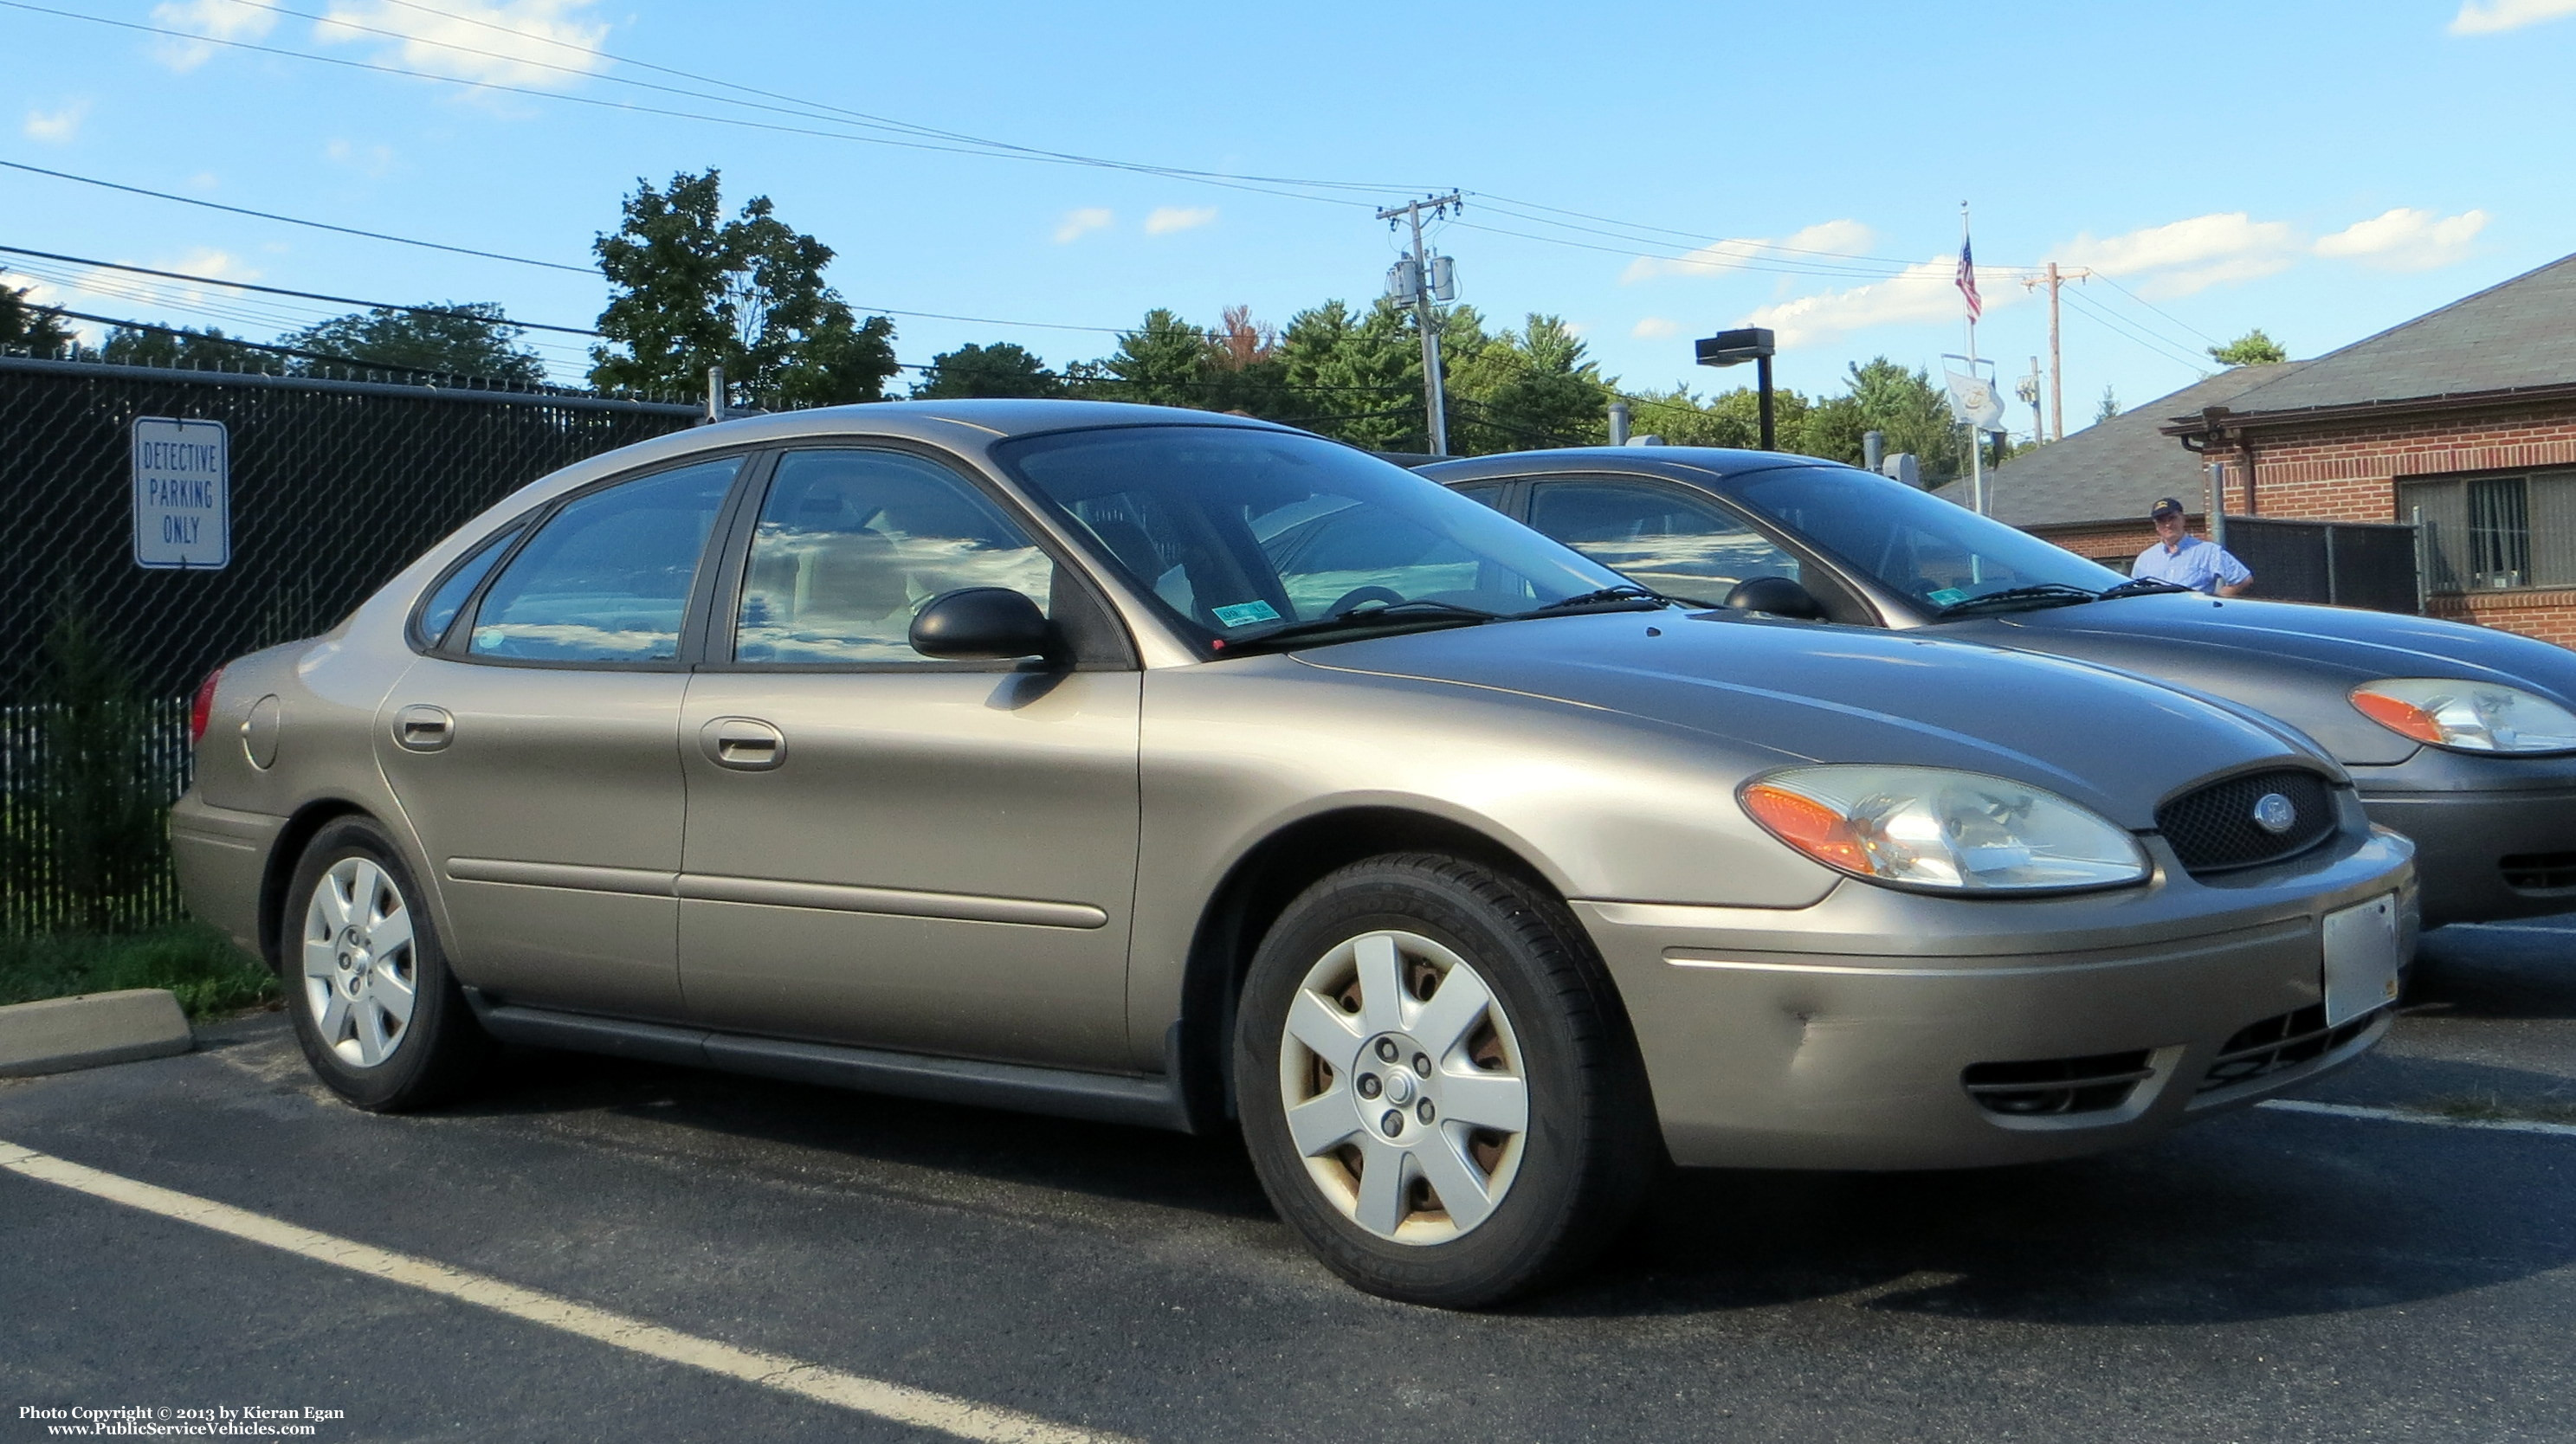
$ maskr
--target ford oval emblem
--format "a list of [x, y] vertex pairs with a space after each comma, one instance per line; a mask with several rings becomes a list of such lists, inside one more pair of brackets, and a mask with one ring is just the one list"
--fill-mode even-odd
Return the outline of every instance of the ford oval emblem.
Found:
[[2278, 793], [2267, 793], [2256, 802], [2253, 809], [2253, 820], [2266, 831], [2276, 835], [2288, 832], [2298, 821], [2298, 813], [2295, 804], [2285, 795]]

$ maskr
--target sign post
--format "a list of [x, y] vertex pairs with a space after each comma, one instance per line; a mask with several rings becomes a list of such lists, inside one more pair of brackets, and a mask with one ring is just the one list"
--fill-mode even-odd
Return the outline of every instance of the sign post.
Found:
[[228, 430], [220, 421], [138, 417], [133, 424], [132, 460], [134, 561], [144, 569], [221, 569], [230, 562]]

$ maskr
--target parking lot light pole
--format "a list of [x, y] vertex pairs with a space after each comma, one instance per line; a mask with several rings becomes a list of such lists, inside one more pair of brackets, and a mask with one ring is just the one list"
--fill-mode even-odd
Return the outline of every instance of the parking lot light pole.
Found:
[[1761, 450], [1776, 450], [1772, 373], [1772, 358], [1775, 352], [1775, 332], [1766, 328], [1741, 328], [1694, 340], [1696, 364], [1724, 368], [1750, 360], [1756, 363]]

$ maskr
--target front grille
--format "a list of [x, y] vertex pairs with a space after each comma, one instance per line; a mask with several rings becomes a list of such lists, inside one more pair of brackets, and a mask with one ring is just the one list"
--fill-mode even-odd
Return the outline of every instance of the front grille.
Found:
[[2558, 852], [2508, 855], [2499, 860], [2503, 880], [2508, 887], [2525, 891], [2555, 891], [2576, 889], [2576, 852]]
[[[2197, 875], [2250, 867], [2284, 860], [2317, 845], [2336, 830], [2336, 804], [2325, 778], [2306, 770], [2282, 769], [2229, 778], [2171, 799], [2157, 809], [2156, 823], [2187, 872]], [[2288, 799], [2295, 818], [2285, 832], [2273, 833], [2256, 820], [2257, 803], [2271, 793]]]
[[2324, 1005], [2320, 1003], [2259, 1021], [2240, 1030], [2228, 1040], [2195, 1091], [2204, 1094], [2241, 1085], [2326, 1056], [2361, 1036], [2380, 1018], [2382, 1010], [2372, 1010], [2331, 1029], [2326, 1026]]
[[1988, 1112], [2010, 1116], [2042, 1116], [2105, 1112], [2123, 1108], [2139, 1085], [2154, 1076], [2149, 1049], [2109, 1054], [2049, 1060], [1980, 1063], [1964, 1069], [1962, 1082], [1974, 1101]]

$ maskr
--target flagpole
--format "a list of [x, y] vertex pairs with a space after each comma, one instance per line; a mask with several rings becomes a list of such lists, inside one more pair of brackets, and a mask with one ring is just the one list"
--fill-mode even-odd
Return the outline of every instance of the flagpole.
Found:
[[[1967, 424], [1972, 466], [1972, 493], [1974, 509], [1980, 517], [1989, 514], [1987, 488], [1982, 466], [1982, 450], [1981, 435], [1975, 420], [1971, 419]], [[1976, 317], [1963, 292], [1963, 310], [1966, 326], [1966, 345], [1969, 374], [1973, 380], [1977, 375]], [[1962, 224], [1962, 257], [1969, 255], [1970, 235], [1969, 203], [1964, 199], [1961, 206]]]

